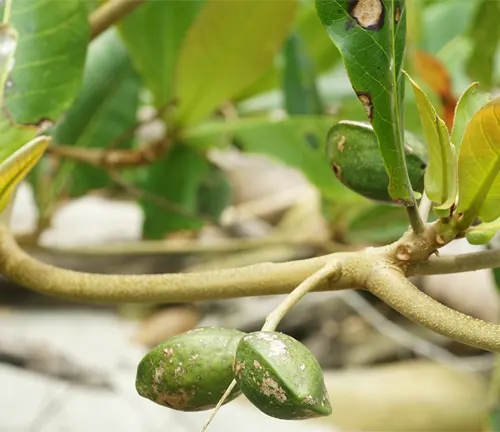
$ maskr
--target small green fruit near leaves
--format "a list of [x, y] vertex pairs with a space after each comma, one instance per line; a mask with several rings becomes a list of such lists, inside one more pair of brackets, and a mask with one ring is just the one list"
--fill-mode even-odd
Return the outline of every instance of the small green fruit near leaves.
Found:
[[[136, 389], [140, 395], [158, 404], [175, 410], [191, 412], [211, 409], [215, 407], [233, 380], [233, 364], [236, 350], [239, 340], [246, 334], [236, 330], [222, 327], [202, 327], [172, 337], [149, 352], [141, 361], [138, 366], [136, 380]], [[240, 390], [236, 387], [224, 403], [229, 402], [241, 394]]]
[[[330, 129], [327, 141], [327, 152], [333, 171], [338, 179], [348, 188], [367, 198], [380, 202], [394, 203], [388, 192], [389, 182], [389, 177], [379, 150], [377, 137], [369, 124], [361, 122], [341, 121]], [[412, 134], [406, 131], [404, 147], [407, 167], [414, 191], [421, 193], [424, 188], [424, 176], [428, 161], [427, 151], [424, 145]]]
[[331, 408], [320, 365], [312, 353], [302, 344], [290, 336], [276, 332], [266, 332], [262, 331], [249, 334], [240, 340], [237, 348], [234, 366], [235, 378], [243, 394], [262, 412], [272, 417], [289, 420], [314, 418], [331, 415]]

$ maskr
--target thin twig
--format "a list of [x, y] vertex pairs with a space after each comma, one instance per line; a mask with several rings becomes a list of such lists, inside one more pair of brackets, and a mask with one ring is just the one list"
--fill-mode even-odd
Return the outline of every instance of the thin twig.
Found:
[[146, 0], [110, 0], [101, 6], [90, 15], [91, 39], [94, 39], [113, 25], [129, 14], [136, 8]]
[[449, 274], [467, 272], [500, 267], [500, 249], [491, 249], [478, 252], [448, 256], [443, 256], [436, 258], [432, 258], [417, 265], [409, 274], [422, 275]]
[[419, 213], [421, 218], [424, 222], [428, 222], [430, 212], [432, 207], [432, 203], [431, 201], [424, 192], [420, 202], [419, 209]]
[[[112, 256], [174, 254], [207, 254], [236, 252], [274, 246], [298, 246], [315, 247], [321, 249], [327, 249], [331, 251], [354, 251], [360, 248], [327, 241], [300, 239], [295, 239], [282, 235], [272, 235], [262, 238], [234, 238], [205, 243], [198, 240], [188, 240], [180, 242], [175, 241], [149, 240], [93, 246], [74, 247], [37, 245], [36, 250], [58, 254], [84, 256]], [[26, 245], [25, 237], [21, 237], [21, 241]]]
[[262, 331], [274, 331], [287, 313], [308, 293], [316, 288], [328, 279], [335, 279], [335, 276], [340, 277], [341, 267], [340, 262], [333, 260], [327, 263], [326, 265], [303, 281], [295, 290], [290, 293], [266, 319], [264, 326], [262, 327]]
[[116, 169], [123, 168], [137, 167], [150, 164], [156, 161], [163, 156], [168, 148], [169, 141], [165, 139], [161, 139], [151, 143], [140, 149], [115, 149], [99, 148], [77, 147], [66, 145], [53, 145], [48, 148], [47, 153], [57, 156], [88, 164], [96, 167]]

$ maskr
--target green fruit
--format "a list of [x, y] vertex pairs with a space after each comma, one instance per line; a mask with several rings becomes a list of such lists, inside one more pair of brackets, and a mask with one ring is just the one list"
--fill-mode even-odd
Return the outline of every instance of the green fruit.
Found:
[[331, 408], [320, 365], [312, 353], [302, 344], [290, 336], [276, 332], [254, 332], [241, 339], [237, 348], [234, 369], [236, 380], [243, 394], [258, 408], [267, 415], [281, 419], [306, 419], [331, 415]]
[[[138, 366], [136, 380], [136, 389], [140, 395], [158, 404], [180, 411], [200, 411], [214, 408], [233, 380], [233, 364], [236, 350], [239, 340], [246, 334], [236, 330], [220, 327], [201, 327], [170, 338], [165, 342], [157, 346], [144, 357]], [[225, 402], [229, 402], [241, 394], [240, 390], [236, 387]]]
[[[388, 192], [389, 180], [378, 145], [378, 140], [371, 126], [366, 123], [347, 121], [341, 121], [330, 129], [327, 140], [327, 153], [333, 170], [337, 178], [346, 186], [364, 197], [377, 201], [389, 203], [393, 202]], [[410, 132], [405, 131], [405, 157], [411, 183], [415, 191], [422, 193], [424, 189], [424, 176], [428, 159], [426, 147]]]

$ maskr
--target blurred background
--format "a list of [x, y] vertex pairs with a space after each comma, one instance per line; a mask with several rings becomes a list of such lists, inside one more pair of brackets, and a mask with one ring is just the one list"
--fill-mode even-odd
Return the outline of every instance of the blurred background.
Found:
[[[18, 191], [11, 223], [21, 247], [40, 260], [65, 268], [98, 273], [174, 273], [243, 266], [267, 261], [282, 262], [388, 243], [398, 238], [407, 228], [406, 212], [401, 208], [368, 201], [343, 187], [334, 177], [325, 154], [326, 133], [340, 119], [366, 120], [366, 115], [350, 85], [339, 54], [321, 25], [312, 1], [299, 0], [275, 26], [273, 20], [238, 32], [230, 12], [219, 14], [213, 23], [204, 15], [206, 30], [195, 20], [187, 37], [196, 50], [211, 42], [196, 40], [197, 32], [220, 29], [230, 44], [215, 41], [209, 59], [194, 57], [194, 73], [184, 78], [187, 88], [205, 83], [216, 106], [209, 116], [198, 114], [197, 102], [187, 111], [185, 124], [180, 132], [170, 125], [168, 112], [176, 103], [155, 86], [155, 75], [147, 65], [147, 46], [158, 38], [166, 2], [150, 1], [139, 7], [118, 28], [107, 31], [89, 45], [82, 86], [74, 103], [61, 120], [49, 129], [55, 144]], [[135, 368], [146, 351], [171, 336], [202, 325], [222, 325], [246, 331], [258, 330], [282, 296], [257, 297], [189, 304], [91, 305], [44, 297], [0, 278], [0, 431], [62, 431], [179, 432], [199, 430], [210, 413], [177, 413], [138, 397], [135, 388]], [[242, 397], [222, 408], [211, 427], [213, 431], [348, 431], [496, 431], [498, 389], [489, 384], [496, 359], [490, 354], [459, 344], [414, 325], [367, 293], [347, 292], [309, 294], [284, 320], [278, 329], [300, 340], [314, 353], [323, 367], [333, 409], [330, 418], [292, 423], [265, 417]], [[472, 81], [479, 81], [483, 90], [496, 94], [500, 78], [498, 42], [500, 37], [500, 2], [489, 0], [407, 0], [408, 30], [406, 68], [430, 95], [440, 114], [451, 127], [456, 100]], [[500, 306], [494, 271], [486, 270], [472, 273], [414, 278], [414, 283], [429, 295], [457, 310], [493, 322], [499, 322]], [[412, 91], [407, 91], [405, 105], [406, 128], [421, 137], [421, 129]], [[464, 253], [480, 249], [462, 240], [443, 249], [442, 254]], [[217, 86], [249, 71], [227, 94]], [[159, 70], [171, 60], [160, 50], [152, 51]], [[267, 58], [257, 52], [262, 40], [269, 40]], [[132, 37], [141, 29], [146, 32], [143, 39]], [[99, 159], [116, 151], [117, 159]], [[89, 13], [97, 6], [89, 1]]]

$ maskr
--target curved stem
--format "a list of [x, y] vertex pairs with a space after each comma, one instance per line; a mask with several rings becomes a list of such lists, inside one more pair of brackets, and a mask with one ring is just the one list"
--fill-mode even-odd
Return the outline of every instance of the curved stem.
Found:
[[110, 27], [119, 21], [134, 10], [138, 6], [146, 0], [109, 0], [97, 9], [90, 15], [91, 33], [91, 39], [94, 39]]
[[367, 289], [405, 317], [438, 333], [463, 343], [493, 352], [500, 352], [500, 326], [480, 320], [451, 309], [436, 301], [419, 290], [399, 271], [393, 268], [387, 267], [374, 270], [372, 275], [367, 282]]
[[333, 261], [328, 263], [306, 279], [279, 304], [278, 307], [271, 312], [266, 319], [264, 326], [262, 327], [262, 331], [274, 331], [287, 313], [308, 293], [312, 291], [328, 279], [339, 279], [341, 275], [341, 271], [342, 267], [338, 261]]
[[[170, 303], [232, 298], [249, 296], [282, 294], [290, 292], [302, 281], [325, 265], [331, 256], [326, 256], [293, 262], [275, 264], [265, 263], [234, 269], [181, 274], [145, 275], [107, 275], [78, 272], [57, 268], [40, 262], [26, 254], [15, 242], [8, 228], [0, 223], [0, 273], [12, 281], [43, 294], [76, 300], [107, 303], [124, 302], [165, 302]], [[334, 290], [354, 287], [350, 277], [334, 282], [323, 283], [317, 290]], [[351, 259], [355, 253], [341, 253], [333, 255], [340, 261]]]

